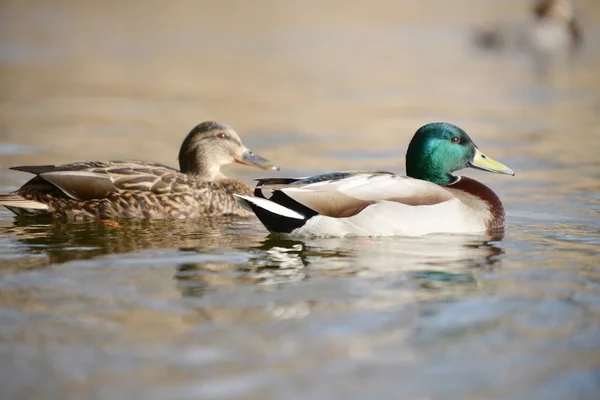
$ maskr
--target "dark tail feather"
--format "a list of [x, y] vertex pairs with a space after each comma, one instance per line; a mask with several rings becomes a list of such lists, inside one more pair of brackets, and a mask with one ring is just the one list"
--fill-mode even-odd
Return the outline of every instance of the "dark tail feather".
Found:
[[282, 184], [286, 185], [297, 181], [303, 179], [301, 178], [258, 178], [260, 179], [256, 179], [257, 183], [257, 186], [276, 185], [282, 185]]
[[264, 198], [249, 196], [235, 195], [238, 202], [244, 208], [253, 212], [270, 232], [283, 233], [289, 233], [305, 224], [312, 215], [307, 216], [269, 200]]
[[42, 173], [48, 172], [56, 170], [56, 166], [52, 165], [44, 165], [42, 166], [18, 166], [9, 168], [9, 169], [14, 170], [31, 173], [32, 174], [38, 175]]
[[272, 190], [276, 190], [286, 186], [297, 181], [302, 178], [261, 178], [257, 180], [257, 185], [254, 190], [254, 196], [262, 198], [266, 198], [262, 191], [263, 189]]

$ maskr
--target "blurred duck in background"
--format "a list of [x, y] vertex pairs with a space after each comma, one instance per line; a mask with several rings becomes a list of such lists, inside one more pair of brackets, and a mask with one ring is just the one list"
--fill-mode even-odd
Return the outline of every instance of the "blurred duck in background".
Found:
[[530, 53], [538, 63], [547, 63], [560, 58], [569, 58], [581, 45], [583, 38], [581, 28], [576, 18], [574, 6], [572, 0], [539, 0], [534, 5], [532, 14], [529, 20], [499, 25], [478, 31], [475, 36], [476, 42], [480, 47], [492, 50], [513, 51], [522, 51]]
[[220, 170], [222, 166], [236, 162], [269, 170], [279, 170], [270, 161], [254, 153], [244, 146], [237, 133], [225, 124], [209, 121], [197, 125], [183, 141], [179, 154], [180, 170], [152, 162], [140, 161], [86, 161], [54, 166], [19, 166], [10, 169], [32, 173], [36, 176], [14, 192], [0, 195], [0, 204], [20, 216], [46, 216], [61, 217], [76, 220], [93, 218], [106, 219], [134, 218], [177, 219], [211, 216], [230, 215], [246, 216], [251, 214], [240, 207], [232, 195], [236, 193], [252, 193], [251, 188], [243, 182], [225, 177]]

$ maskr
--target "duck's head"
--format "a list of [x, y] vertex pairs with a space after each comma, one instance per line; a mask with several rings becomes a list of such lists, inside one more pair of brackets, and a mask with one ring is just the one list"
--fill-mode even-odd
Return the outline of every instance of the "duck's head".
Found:
[[534, 6], [534, 12], [537, 17], [545, 19], [550, 19], [560, 21], [571, 21], [575, 18], [574, 12], [574, 8], [571, 0], [538, 0]]
[[231, 128], [226, 125], [212, 121], [206, 121], [194, 127], [184, 140], [179, 153], [180, 171], [210, 181], [224, 177], [220, 171], [221, 167], [228, 164], [237, 163], [254, 166], [268, 170], [279, 170], [271, 161], [254, 153], [245, 147], [237, 133]]
[[574, 6], [572, 0], [538, 0], [533, 9], [534, 13], [539, 20], [553, 21], [567, 26], [571, 34], [572, 39], [575, 46], [581, 45], [582, 39], [582, 31], [576, 18]]
[[467, 134], [460, 127], [447, 123], [430, 123], [420, 128], [413, 137], [409, 145], [406, 156], [406, 170], [409, 177], [425, 180], [444, 186], [448, 185], [456, 181], [456, 177], [452, 175], [454, 171], [469, 167], [497, 173], [514, 175], [514, 171], [502, 164], [488, 157], [480, 151]]

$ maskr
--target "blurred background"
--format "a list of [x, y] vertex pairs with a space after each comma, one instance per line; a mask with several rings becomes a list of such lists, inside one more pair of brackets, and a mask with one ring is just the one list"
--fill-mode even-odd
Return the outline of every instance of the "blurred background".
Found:
[[[471, 171], [464, 172], [490, 185], [505, 203], [510, 227], [506, 238], [441, 242], [340, 241], [272, 242], [257, 221], [212, 226], [141, 225], [125, 236], [102, 226], [21, 225], [5, 210], [1, 210], [0, 351], [6, 361], [0, 368], [4, 398], [368, 398], [593, 398], [600, 381], [600, 298], [598, 260], [600, 221], [600, 0], [574, 0], [580, 37], [575, 45], [562, 35], [570, 22], [548, 22], [533, 14], [533, 0], [454, 0], [288, 1], [284, 0], [160, 1], [0, 0], [0, 190], [9, 192], [24, 183], [28, 174], [7, 170], [13, 165], [56, 164], [79, 160], [142, 159], [177, 167], [177, 154], [183, 137], [200, 121], [217, 120], [233, 126], [249, 148], [281, 165], [281, 177], [345, 169], [382, 169], [403, 172], [405, 150], [415, 130], [431, 121], [449, 121], [465, 129], [485, 153], [516, 170], [516, 178]], [[248, 182], [266, 172], [232, 165], [227, 172]], [[364, 277], [356, 272], [380, 268]], [[429, 270], [445, 271], [441, 279]], [[279, 284], [302, 281], [302, 286]]]
[[[428, 122], [446, 120], [465, 128], [478, 144], [488, 139], [500, 142], [499, 148], [486, 150], [499, 159], [507, 146], [513, 155], [530, 154], [531, 135], [549, 136], [535, 144], [567, 161], [590, 147], [592, 139], [597, 147], [600, 80], [598, 74], [600, 63], [599, 39], [600, 3], [592, 0], [577, 2], [586, 36], [570, 64], [541, 75], [534, 66], [530, 52], [481, 50], [476, 41], [477, 30], [531, 23], [532, 2], [523, 0], [397, 1], [330, 1], [326, 2], [246, 1], [143, 1], [88, 3], [73, 1], [26, 2], [5, 0], [1, 2], [0, 75], [0, 140], [4, 149], [3, 166], [21, 162], [60, 163], [76, 159], [104, 159], [141, 158], [175, 165], [179, 144], [195, 123], [214, 119], [230, 124], [255, 148], [282, 165], [282, 173], [354, 167], [403, 167], [404, 148], [417, 128]], [[20, 180], [26, 176], [13, 173]]]

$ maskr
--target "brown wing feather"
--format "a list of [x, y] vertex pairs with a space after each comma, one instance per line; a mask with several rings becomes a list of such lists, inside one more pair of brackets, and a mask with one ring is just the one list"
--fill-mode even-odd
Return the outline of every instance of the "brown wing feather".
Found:
[[43, 173], [39, 176], [60, 189], [65, 194], [69, 197], [78, 200], [84, 200], [104, 198], [109, 193], [117, 190], [110, 176], [108, 175], [97, 174], [85, 171], [60, 171], [56, 172], [49, 172]]
[[56, 166], [23, 166], [13, 168], [22, 171], [37, 174], [42, 179], [51, 185], [44, 185], [38, 180], [31, 180], [18, 191], [31, 194], [35, 192], [56, 194], [52, 188], [58, 188], [66, 196], [76, 200], [104, 199], [108, 193], [124, 191], [145, 191], [157, 194], [166, 194], [172, 192], [180, 193], [189, 191], [195, 180], [188, 176], [172, 168], [160, 164], [137, 161], [90, 161], [73, 163]]

